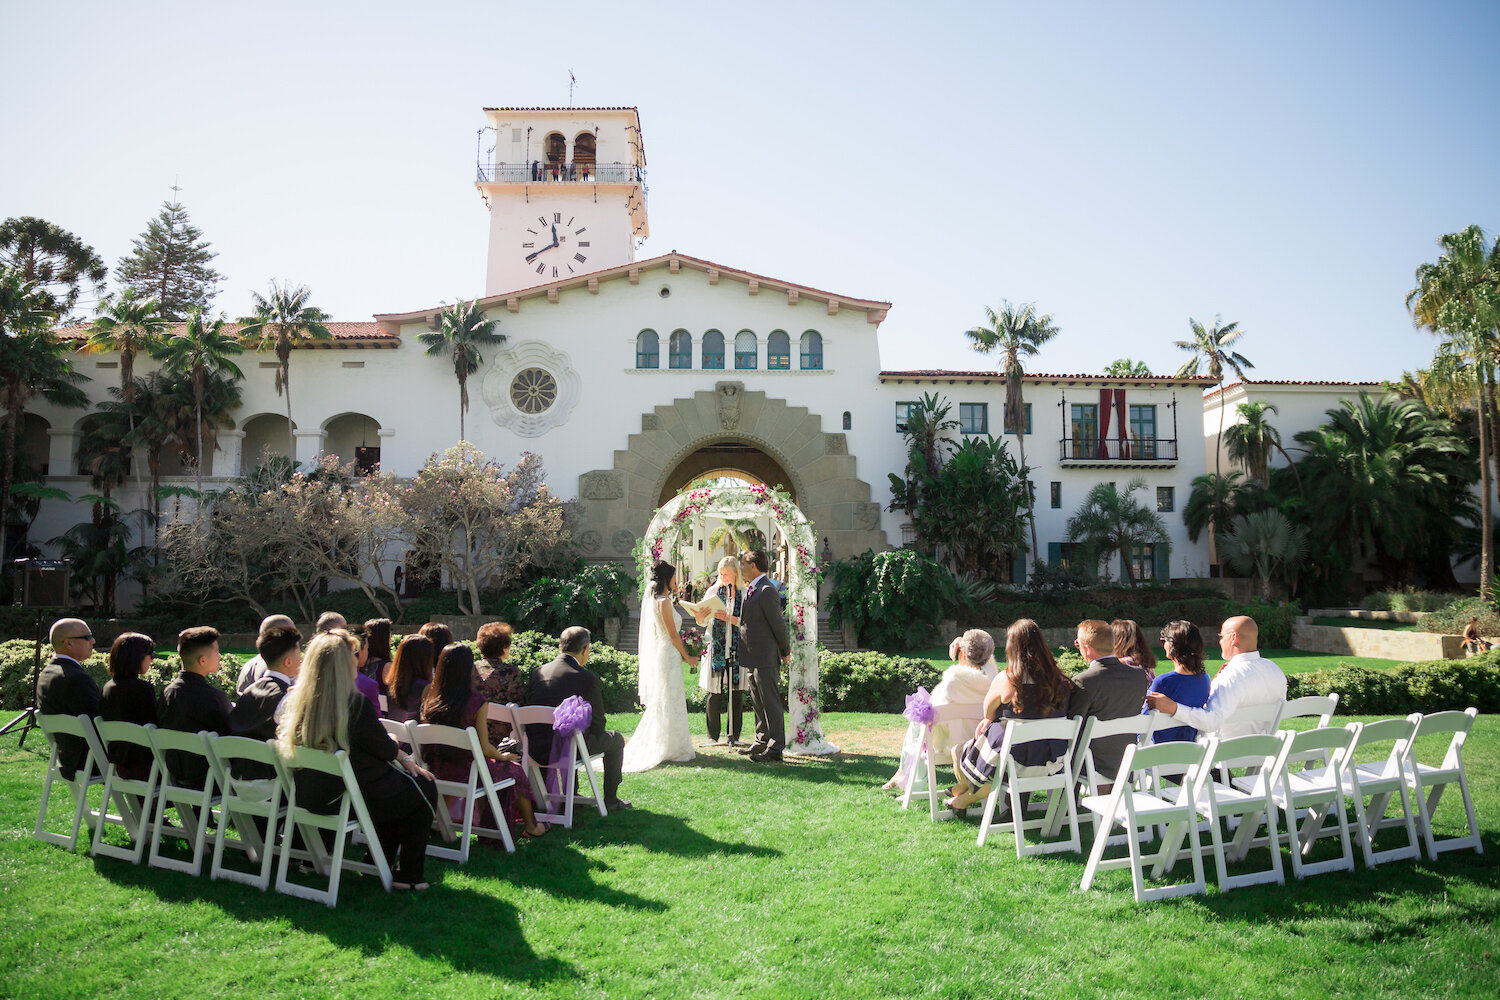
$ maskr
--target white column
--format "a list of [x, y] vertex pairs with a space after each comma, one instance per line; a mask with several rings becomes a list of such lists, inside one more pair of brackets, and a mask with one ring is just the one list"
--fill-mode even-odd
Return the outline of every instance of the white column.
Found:
[[76, 475], [75, 452], [77, 436], [73, 428], [49, 428], [47, 432], [49, 440], [48, 477]]
[[305, 467], [314, 465], [318, 462], [326, 435], [322, 429], [316, 430], [295, 430], [296, 452], [295, 460]]
[[243, 445], [245, 434], [244, 430], [227, 430], [218, 432], [218, 448], [216, 452], [205, 454], [205, 458], [214, 477], [234, 477], [242, 474], [241, 468]]

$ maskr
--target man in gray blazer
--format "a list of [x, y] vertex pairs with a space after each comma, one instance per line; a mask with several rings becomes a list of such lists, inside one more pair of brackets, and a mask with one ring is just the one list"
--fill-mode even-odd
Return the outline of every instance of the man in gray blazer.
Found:
[[[1079, 651], [1089, 662], [1087, 667], [1074, 677], [1068, 712], [1069, 716], [1094, 717], [1102, 721], [1141, 715], [1149, 683], [1145, 672], [1120, 660], [1113, 654], [1114, 640], [1111, 625], [1101, 620], [1087, 620], [1078, 625], [1076, 643]], [[1096, 770], [1103, 775], [1116, 776], [1126, 747], [1136, 739], [1128, 734], [1103, 738], [1093, 743], [1092, 748]]]
[[767, 574], [769, 563], [765, 551], [757, 549], [748, 552], [743, 561], [751, 570], [752, 578], [746, 590], [741, 617], [741, 664], [752, 671], [751, 693], [756, 727], [755, 743], [749, 748], [750, 759], [759, 763], [781, 762], [785, 748], [784, 710], [779, 695], [780, 666], [790, 657], [790, 646], [786, 624], [777, 590]]

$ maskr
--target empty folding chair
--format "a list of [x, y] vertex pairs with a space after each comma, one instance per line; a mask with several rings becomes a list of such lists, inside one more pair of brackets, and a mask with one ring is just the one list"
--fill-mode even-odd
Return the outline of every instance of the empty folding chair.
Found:
[[[88, 790], [96, 785], [102, 785], [105, 779], [100, 769], [105, 757], [91, 718], [86, 715], [37, 714], [38, 722], [51, 749], [34, 835], [34, 839], [75, 850], [80, 827], [86, 817], [92, 830], [108, 803], [102, 800], [97, 812], [88, 805]], [[69, 834], [59, 834], [46, 830], [45, 825], [54, 781], [60, 781], [68, 790], [73, 808]], [[84, 761], [71, 778], [62, 775], [58, 745], [58, 736], [73, 736], [87, 743], [87, 752]]]
[[[1446, 711], [1422, 716], [1416, 727], [1415, 736], [1408, 742], [1403, 761], [1418, 815], [1417, 819], [1431, 859], [1435, 861], [1439, 852], [1472, 847], [1478, 853], [1484, 853], [1462, 758], [1462, 748], [1477, 716], [1477, 710], [1471, 707], [1463, 711]], [[1432, 820], [1444, 790], [1450, 783], [1458, 785], [1467, 817], [1468, 836], [1438, 839], [1434, 833]], [[1418, 756], [1418, 743], [1425, 737], [1438, 736], [1452, 734], [1442, 761], [1435, 766], [1422, 763]]]
[[[535, 797], [535, 817], [538, 821], [562, 823], [568, 830], [572, 827], [575, 801], [596, 805], [600, 816], [607, 816], [600, 778], [604, 754], [589, 754], [582, 733], [574, 733], [567, 752], [555, 768], [547, 761], [538, 761], [531, 754], [526, 729], [527, 724], [554, 725], [554, 708], [546, 706], [518, 706], [513, 704], [508, 706], [513, 722], [513, 728], [521, 741], [526, 771], [531, 778]], [[591, 798], [577, 795], [577, 772], [581, 767], [593, 791]], [[555, 792], [548, 789], [546, 775], [549, 770], [554, 771]]]
[[[934, 822], [953, 818], [955, 812], [942, 806], [945, 792], [937, 786], [936, 767], [951, 763], [950, 753], [953, 742], [961, 744], [973, 733], [980, 720], [973, 705], [951, 705], [935, 706], [933, 720], [923, 727], [916, 758], [908, 771], [900, 800], [903, 809], [909, 808], [912, 799], [926, 799], [929, 804], [930, 817]], [[946, 732], [949, 737], [945, 746], [935, 745], [933, 735], [935, 728], [939, 732]]]
[[[210, 879], [224, 879], [251, 885], [264, 891], [270, 885], [278, 827], [287, 810], [282, 786], [276, 771], [277, 755], [274, 741], [263, 741], [240, 737], [209, 736], [207, 743], [210, 767], [221, 793], [218, 824], [215, 834], [210, 870]], [[225, 848], [243, 852], [251, 864], [259, 864], [259, 871], [247, 872], [224, 865]], [[258, 766], [261, 773], [269, 770], [271, 777], [235, 778], [236, 770], [245, 774], [244, 763]]]
[[[1083, 721], [1078, 717], [1068, 718], [1008, 721], [1000, 753], [1000, 766], [994, 775], [977, 838], [977, 845], [984, 846], [990, 831], [1007, 831], [1014, 835], [1017, 856], [1082, 850], [1069, 761]], [[1023, 765], [1016, 760], [1016, 748], [1041, 741], [1064, 741], [1063, 753], [1051, 764]], [[1069, 824], [1068, 840], [1030, 844], [1025, 839], [1026, 830], [1047, 832], [1055, 825], [1059, 827], [1064, 820]], [[1046, 815], [1036, 819], [1026, 819], [1025, 797], [1047, 792], [1051, 797]], [[1002, 822], [993, 821], [1003, 792], [1007, 797], [1010, 819]]]
[[[1366, 724], [1352, 723], [1347, 727], [1356, 733], [1343, 774], [1344, 793], [1353, 803], [1356, 815], [1355, 830], [1366, 866], [1371, 867], [1388, 861], [1420, 858], [1421, 852], [1402, 760], [1421, 715], [1415, 714], [1404, 719], [1390, 719]], [[1373, 843], [1380, 829], [1403, 827], [1406, 833], [1406, 845], [1376, 852]], [[1359, 751], [1388, 743], [1390, 748], [1385, 760], [1356, 764], [1352, 761]], [[1386, 817], [1394, 794], [1402, 811], [1399, 817]], [[1372, 800], [1367, 810], [1364, 800], [1367, 796]], [[1318, 772], [1304, 768], [1304, 774]]]
[[[1298, 880], [1310, 874], [1355, 869], [1345, 808], [1344, 777], [1349, 751], [1357, 734], [1355, 728], [1329, 727], [1295, 733], [1283, 754], [1279, 773], [1273, 778], [1272, 795], [1281, 812], [1290, 849], [1293, 874]], [[1318, 838], [1338, 834], [1342, 852], [1338, 857], [1314, 863], [1304, 862], [1304, 856], [1311, 854]], [[1329, 762], [1323, 768], [1295, 771], [1292, 763], [1311, 751], [1321, 751]], [[1259, 776], [1235, 779], [1236, 787], [1245, 788], [1246, 784]], [[1325, 823], [1331, 820], [1333, 825], [1325, 830]]]
[[[1316, 728], [1330, 727], [1340, 698], [1338, 692], [1324, 696], [1306, 696], [1290, 700], [1284, 703], [1278, 717], [1277, 728], [1290, 729], [1284, 723], [1293, 719], [1317, 718]], [[1327, 765], [1326, 755], [1315, 751], [1304, 755], [1301, 760], [1292, 760], [1293, 765], [1299, 763], [1306, 767], [1322, 767]]]
[[[150, 732], [151, 744], [160, 774], [148, 862], [150, 866], [199, 875], [205, 851], [209, 821], [219, 800], [205, 742], [211, 734], [205, 732], [189, 733], [168, 729], [152, 728]], [[205, 773], [202, 788], [180, 784], [169, 763], [168, 753], [190, 754], [204, 757]], [[179, 837], [191, 846], [192, 853], [190, 861], [183, 861], [161, 855], [163, 836]], [[177, 825], [166, 822], [165, 813], [168, 806], [175, 807], [178, 819]]]
[[[462, 815], [457, 848], [428, 845], [426, 852], [429, 857], [466, 862], [470, 853], [471, 834], [501, 841], [508, 853], [515, 851], [514, 843], [499, 801], [498, 791], [515, 785], [513, 778], [493, 779], [476, 731], [473, 727], [462, 729], [442, 725], [422, 724], [412, 726], [413, 746], [421, 751], [430, 770], [438, 757], [458, 758], [468, 763], [465, 780], [445, 778], [434, 770], [440, 801], [438, 812], [449, 816], [448, 800], [462, 801]], [[488, 803], [493, 826], [476, 825], [476, 813], [481, 805]]]
[[[104, 815], [95, 828], [91, 853], [139, 863], [143, 857], [150, 834], [155, 801], [160, 774], [160, 767], [153, 753], [148, 774], [143, 780], [123, 777], [114, 763], [109, 761], [105, 773], [103, 802], [113, 799], [120, 805], [120, 817]], [[149, 751], [151, 747], [150, 730], [155, 729], [153, 725], [144, 726], [129, 722], [96, 720], [95, 726], [103, 746], [119, 743], [142, 747]], [[103, 838], [106, 826], [117, 820], [132, 841], [134, 846], [126, 848], [107, 843]]]
[[[329, 752], [300, 746], [290, 761], [277, 757], [278, 774], [288, 801], [276, 886], [278, 892], [323, 903], [331, 908], [336, 906], [342, 871], [348, 870], [377, 875], [387, 893], [392, 887], [391, 873], [377, 834], [345, 751]], [[320, 771], [340, 779], [343, 789], [336, 812], [325, 815], [297, 803], [295, 773], [304, 769]], [[311, 861], [316, 871], [328, 878], [327, 889], [319, 889], [289, 881], [289, 863], [294, 858]], [[346, 848], [355, 833], [364, 839], [373, 864], [357, 862], [346, 857]], [[300, 833], [304, 849], [298, 850], [291, 847], [295, 830]], [[325, 848], [323, 831], [329, 831], [333, 844], [332, 854]]]
[[[1282, 771], [1283, 755], [1289, 751], [1291, 740], [1289, 732], [1275, 735], [1249, 735], [1221, 741], [1214, 737], [1208, 737], [1205, 761], [1191, 790], [1194, 806], [1205, 821], [1210, 835], [1219, 889], [1222, 893], [1240, 887], [1271, 882], [1285, 884], [1277, 822], [1278, 808], [1272, 794], [1272, 779]], [[1257, 760], [1255, 771], [1242, 788], [1216, 780], [1219, 763], [1230, 760]], [[1256, 844], [1263, 844], [1270, 853], [1270, 866], [1266, 869], [1233, 875], [1228, 872], [1228, 860], [1242, 861]], [[1230, 848], [1226, 853], [1223, 830], [1227, 826], [1236, 832]], [[1258, 840], [1254, 837], [1263, 824], [1267, 834]]]
[[[1104, 789], [1113, 783], [1115, 776], [1103, 772], [1097, 765], [1093, 748], [1094, 741], [1111, 737], [1129, 736], [1134, 738], [1134, 745], [1139, 745], [1153, 724], [1150, 716], [1139, 715], [1104, 721], [1091, 716], [1082, 721], [1071, 760], [1071, 787], [1077, 790], [1079, 796], [1105, 794]], [[1056, 836], [1060, 831], [1063, 815], [1057, 811], [1047, 829], [1047, 837]], [[1080, 814], [1080, 818], [1092, 822], [1093, 817]], [[1119, 844], [1117, 839], [1111, 846]]]
[[[1100, 870], [1130, 868], [1134, 895], [1137, 902], [1205, 892], [1202, 849], [1197, 830], [1197, 812], [1190, 795], [1178, 795], [1172, 801], [1148, 789], [1152, 768], [1181, 769], [1186, 786], [1194, 785], [1210, 746], [1177, 741], [1147, 747], [1129, 746], [1109, 795], [1084, 795], [1078, 804], [1096, 817], [1094, 844], [1079, 888], [1088, 891]], [[1144, 881], [1144, 865], [1153, 863], [1153, 879], [1167, 872], [1178, 856], [1185, 838], [1195, 877], [1192, 882], [1147, 888]], [[1113, 827], [1117, 824], [1125, 828], [1124, 840], [1128, 853], [1124, 858], [1103, 858]], [[1158, 851], [1146, 857], [1142, 853], [1141, 837], [1156, 824], [1165, 828]]]

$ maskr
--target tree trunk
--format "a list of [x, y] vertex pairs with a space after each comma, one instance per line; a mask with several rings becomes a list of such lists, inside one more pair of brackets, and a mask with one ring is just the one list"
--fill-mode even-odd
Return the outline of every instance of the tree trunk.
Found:
[[1479, 424], [1479, 444], [1481, 472], [1481, 544], [1480, 567], [1480, 598], [1489, 600], [1494, 570], [1492, 552], [1493, 523], [1491, 503], [1492, 495], [1491, 455], [1495, 426], [1493, 422], [1494, 404], [1493, 374], [1489, 365], [1484, 363], [1481, 367], [1481, 384], [1478, 390], [1477, 409]]
[[286, 401], [286, 414], [288, 422], [289, 452], [288, 456], [291, 463], [291, 468], [295, 469], [297, 461], [295, 451], [295, 437], [292, 419], [292, 410], [290, 394], [289, 361], [289, 356], [282, 364], [283, 389]]
[[199, 505], [201, 510], [203, 451], [203, 429], [202, 406], [204, 391], [203, 376], [200, 366], [195, 366], [193, 377], [195, 400], [196, 446], [195, 490], [199, 496]]
[[[1031, 547], [1033, 564], [1040, 558], [1037, 533], [1035, 523], [1035, 491], [1030, 487], [1028, 479], [1027, 493], [1030, 522]], [[1023, 471], [1028, 471], [1024, 447], [1025, 425], [1024, 399], [1020, 406], [1020, 415], [1013, 418], [1017, 431], [1018, 450]], [[1021, 583], [1025, 583], [1024, 578]]]
[[461, 373], [458, 378], [460, 389], [460, 441], [466, 440], [465, 433], [465, 412], [467, 404], [466, 379]]
[[9, 571], [8, 505], [12, 484], [13, 465], [16, 447], [17, 428], [21, 417], [21, 408], [11, 408], [7, 415], [4, 441], [3, 468], [0, 468], [0, 576]]

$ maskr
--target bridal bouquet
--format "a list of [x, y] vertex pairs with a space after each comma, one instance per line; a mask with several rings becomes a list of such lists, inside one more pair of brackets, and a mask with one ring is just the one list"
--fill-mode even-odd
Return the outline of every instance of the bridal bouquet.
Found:
[[686, 625], [681, 628], [680, 633], [684, 646], [692, 658], [701, 657], [706, 647], [706, 643], [703, 630], [695, 625]]

